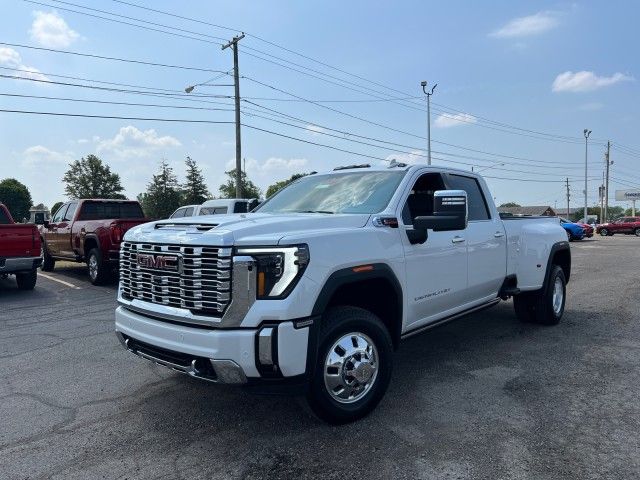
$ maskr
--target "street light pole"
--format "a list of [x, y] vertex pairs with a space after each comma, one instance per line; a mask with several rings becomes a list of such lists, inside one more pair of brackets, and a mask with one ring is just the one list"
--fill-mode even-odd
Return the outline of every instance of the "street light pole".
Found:
[[422, 81], [421, 84], [423, 91], [426, 96], [427, 100], [427, 112], [428, 116], [427, 123], [427, 132], [428, 154], [428, 165], [432, 165], [431, 156], [431, 146], [430, 123], [430, 96], [433, 95], [434, 91], [438, 84], [436, 84], [432, 87], [430, 92], [427, 91], [427, 81]]
[[583, 133], [585, 138], [585, 168], [584, 191], [584, 221], [586, 224], [587, 220], [588, 203], [587, 198], [587, 179], [588, 169], [587, 165], [588, 155], [588, 139], [590, 134], [592, 133], [591, 130], [584, 129]]

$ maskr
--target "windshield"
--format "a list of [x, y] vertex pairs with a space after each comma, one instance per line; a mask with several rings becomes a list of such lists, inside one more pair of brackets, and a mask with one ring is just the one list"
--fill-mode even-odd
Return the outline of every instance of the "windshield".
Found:
[[351, 172], [327, 175], [312, 175], [306, 176], [291, 184], [270, 198], [256, 210], [263, 213], [378, 213], [386, 207], [405, 173], [404, 171], [379, 171]]

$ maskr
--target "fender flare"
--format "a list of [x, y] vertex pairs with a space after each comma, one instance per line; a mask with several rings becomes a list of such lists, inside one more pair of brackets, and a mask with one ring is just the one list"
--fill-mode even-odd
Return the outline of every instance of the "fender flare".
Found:
[[82, 244], [81, 246], [82, 250], [81, 254], [82, 258], [86, 260], [86, 256], [88, 253], [85, 248], [86, 241], [89, 239], [91, 240], [95, 240], [98, 249], [101, 249], [101, 244], [100, 239], [96, 233], [87, 233], [82, 240]]
[[[561, 241], [556, 243], [551, 247], [548, 258], [544, 280], [543, 287], [546, 290], [551, 272], [553, 261], [554, 256], [559, 252], [563, 251], [567, 251], [570, 261], [571, 259], [571, 254], [570, 245], [568, 241]], [[569, 262], [569, 270], [566, 276], [566, 283], [569, 283], [571, 267], [571, 262]]]

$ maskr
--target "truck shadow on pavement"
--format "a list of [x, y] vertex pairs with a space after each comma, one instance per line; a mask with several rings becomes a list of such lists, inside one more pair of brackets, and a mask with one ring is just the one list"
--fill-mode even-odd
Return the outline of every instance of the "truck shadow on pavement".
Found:
[[[519, 370], [518, 355], [525, 355], [536, 343], [536, 337], [551, 329], [539, 326], [522, 324], [515, 317], [510, 302], [483, 312], [475, 314], [404, 341], [395, 355], [393, 377], [386, 395], [376, 410], [361, 422], [370, 425], [385, 425], [419, 417], [431, 405], [430, 391], [433, 384], [455, 383], [458, 376], [466, 377], [478, 369], [491, 368], [508, 360], [507, 364], [499, 368]], [[227, 386], [213, 385], [175, 373], [166, 372], [171, 382], [167, 391], [152, 398], [146, 398], [141, 412], [147, 426], [190, 442], [200, 433], [206, 435], [232, 428], [239, 444], [243, 444], [258, 433], [279, 432], [289, 434], [308, 432], [310, 428], [342, 428], [329, 427], [311, 415], [302, 399], [284, 396], [257, 395], [245, 390]], [[455, 403], [458, 399], [455, 387], [450, 393], [446, 388], [438, 393], [438, 402]], [[398, 404], [402, 404], [402, 413], [398, 412]], [[256, 422], [261, 431], [256, 433]], [[159, 372], [165, 369], [153, 366]]]

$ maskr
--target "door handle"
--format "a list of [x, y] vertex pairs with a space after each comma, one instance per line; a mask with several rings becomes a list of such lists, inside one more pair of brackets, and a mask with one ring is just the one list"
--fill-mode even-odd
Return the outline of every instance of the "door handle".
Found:
[[494, 233], [494, 237], [499, 238], [504, 236], [504, 233], [499, 231]]
[[458, 236], [454, 237], [451, 239], [452, 243], [461, 243], [465, 241], [465, 238]]

